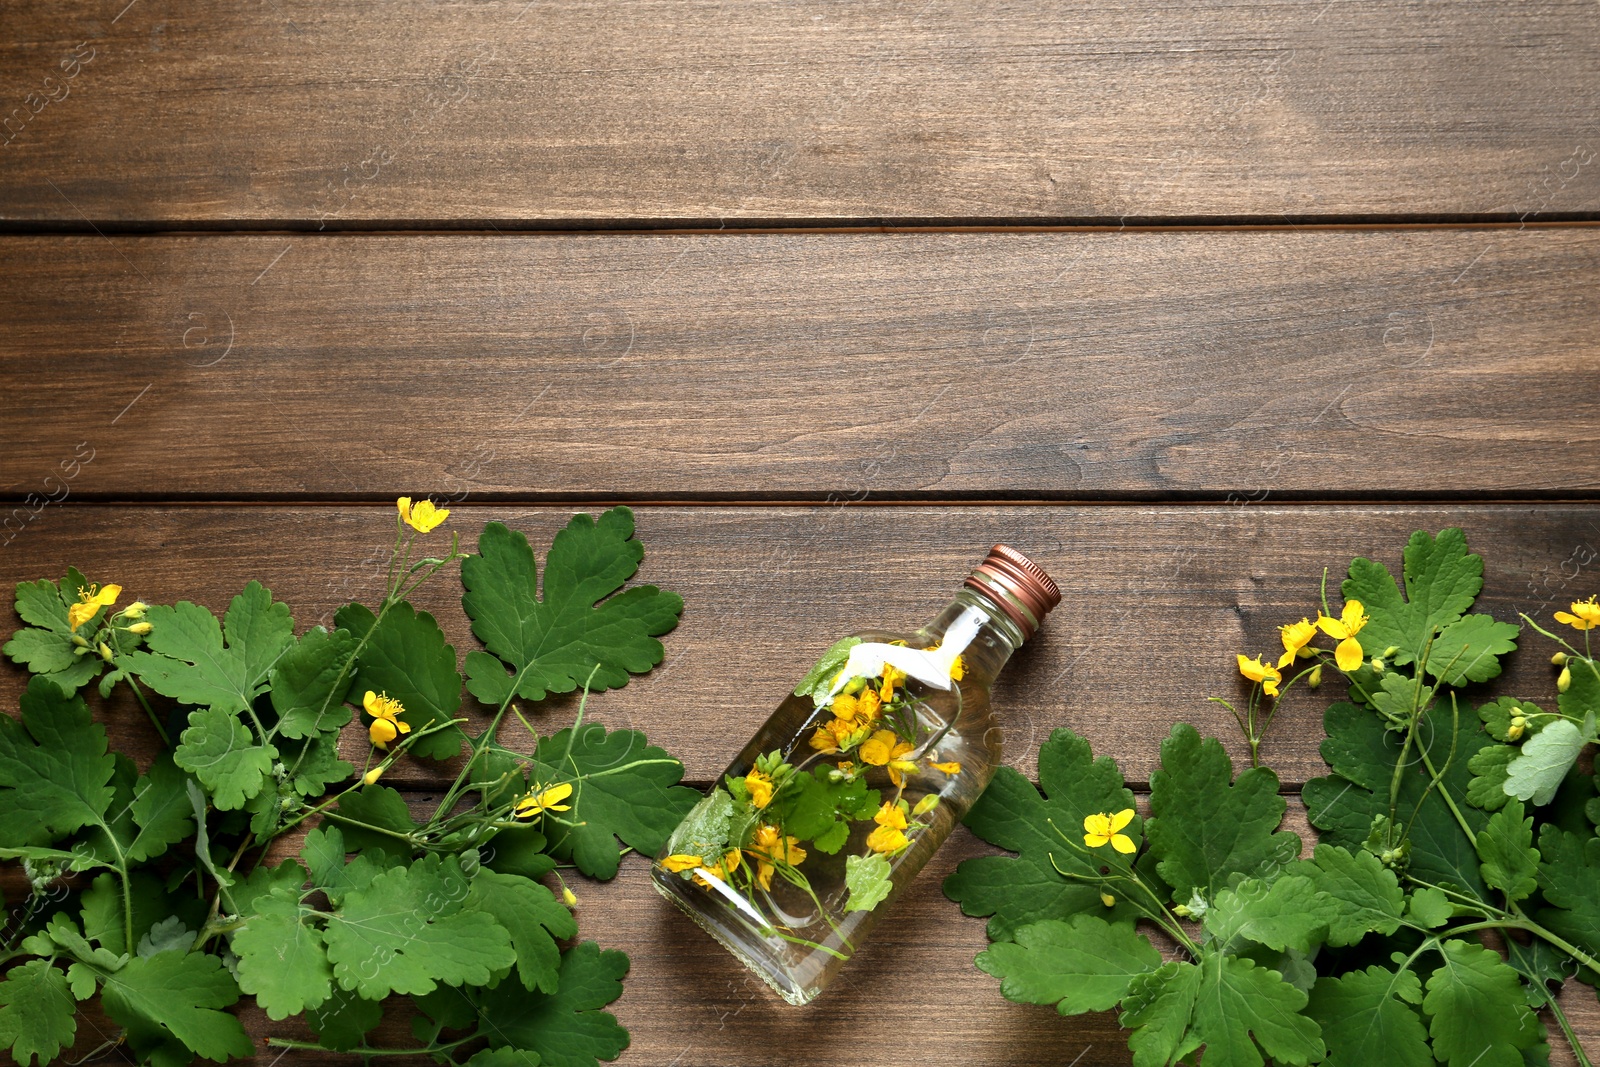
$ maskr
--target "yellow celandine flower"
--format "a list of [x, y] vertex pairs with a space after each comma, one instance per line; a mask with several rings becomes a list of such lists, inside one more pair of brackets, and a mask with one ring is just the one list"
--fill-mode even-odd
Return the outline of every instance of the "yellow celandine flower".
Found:
[[738, 848], [727, 851], [719, 863], [713, 864], [701, 864], [692, 879], [695, 883], [709, 889], [710, 883], [707, 879], [707, 875], [720, 881], [725, 881], [741, 863], [741, 857]]
[[953, 658], [950, 670], [950, 678], [955, 681], [959, 681], [964, 678], [965, 670], [965, 664], [962, 656], [959, 654]]
[[578, 906], [578, 898], [569, 887], [563, 886], [562, 891], [562, 900], [569, 908]]
[[832, 727], [832, 723], [826, 723], [819, 726], [812, 735], [809, 740], [810, 747], [824, 754], [831, 754], [839, 751], [838, 738]]
[[830, 709], [839, 720], [847, 722], [854, 722], [860, 711], [860, 705], [856, 697], [846, 693], [840, 693], [834, 699]]
[[769, 890], [776, 864], [781, 863], [792, 867], [797, 866], [805, 860], [807, 852], [800, 847], [798, 837], [781, 835], [776, 826], [764, 824], [758, 827], [745, 851], [757, 860], [756, 882], [763, 890]]
[[900, 739], [893, 731], [885, 729], [878, 731], [861, 744], [859, 751], [862, 760], [870, 765], [887, 767], [891, 781], [898, 787], [904, 784], [904, 775], [916, 769], [916, 763], [902, 758], [916, 747], [911, 743]]
[[420, 533], [427, 534], [449, 518], [449, 509], [439, 509], [427, 498], [413, 505], [411, 497], [400, 497], [397, 501], [397, 507], [402, 520]]
[[400, 735], [411, 731], [410, 725], [400, 720], [399, 716], [406, 711], [400, 701], [368, 690], [363, 699], [363, 706], [373, 720], [369, 725], [369, 738], [374, 745], [383, 750]]
[[661, 861], [663, 868], [672, 873], [677, 873], [705, 865], [701, 855], [681, 854], [675, 854], [667, 857]]
[[933, 769], [938, 770], [947, 775], [953, 776], [961, 773], [961, 764], [957, 761], [950, 761], [946, 762], [933, 762], [929, 764]]
[[1339, 619], [1329, 618], [1320, 612], [1316, 625], [1327, 635], [1340, 642], [1335, 650], [1335, 661], [1340, 670], [1348, 673], [1357, 669], [1364, 658], [1364, 652], [1355, 635], [1370, 621], [1359, 600], [1347, 600]]
[[909, 845], [909, 840], [903, 832], [909, 826], [905, 814], [894, 802], [885, 802], [874, 816], [874, 820], [879, 826], [868, 836], [866, 844], [874, 851], [885, 854], [897, 852]]
[[1119, 832], [1129, 824], [1136, 813], [1130, 807], [1114, 814], [1099, 813], [1086, 816], [1084, 820], [1084, 844], [1089, 847], [1100, 847], [1108, 843], [1119, 853], [1131, 854], [1137, 851], [1137, 847], [1130, 837]]
[[80, 603], [68, 606], [68, 618], [70, 629], [75, 632], [79, 627], [94, 617], [101, 608], [113, 604], [122, 592], [122, 586], [115, 584], [109, 584], [102, 587], [93, 585], [79, 592]]
[[567, 811], [571, 809], [571, 805], [561, 803], [573, 794], [573, 786], [569, 782], [546, 787], [535, 785], [534, 790], [517, 802], [513, 811], [517, 818], [529, 819], [539, 815], [546, 811]]
[[1268, 696], [1275, 697], [1279, 695], [1278, 684], [1282, 679], [1281, 672], [1274, 666], [1264, 663], [1261, 656], [1251, 659], [1236, 653], [1239, 672], [1248, 680], [1262, 683], [1264, 693]]
[[856, 699], [859, 720], [867, 725], [876, 721], [880, 713], [882, 702], [877, 691], [868, 689], [862, 692]]
[[905, 672], [887, 663], [883, 669], [881, 684], [878, 689], [878, 694], [882, 702], [887, 702], [892, 699], [894, 688], [907, 678]]
[[1276, 663], [1280, 669], [1289, 665], [1305, 648], [1317, 633], [1317, 626], [1306, 617], [1298, 622], [1285, 625], [1280, 628], [1281, 638], [1285, 651]]
[[764, 809], [772, 800], [774, 789], [774, 783], [768, 775], [758, 771], [753, 771], [744, 777], [743, 781], [753, 804], [758, 809]]
[[1556, 621], [1570, 625], [1581, 631], [1585, 631], [1600, 627], [1600, 603], [1594, 595], [1587, 600], [1571, 602], [1571, 613], [1558, 611], [1553, 614]]

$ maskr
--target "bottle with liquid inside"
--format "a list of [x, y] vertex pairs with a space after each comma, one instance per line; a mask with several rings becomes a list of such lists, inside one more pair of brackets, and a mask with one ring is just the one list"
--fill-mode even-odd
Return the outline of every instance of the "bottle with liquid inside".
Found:
[[982, 793], [1000, 763], [1000, 729], [990, 707], [990, 686], [1011, 655], [1032, 635], [1061, 598], [1058, 586], [1041, 567], [1006, 545], [996, 545], [933, 622], [910, 634], [863, 630], [832, 645], [677, 828], [651, 866], [654, 885], [792, 1004], [805, 1004], [819, 994]]

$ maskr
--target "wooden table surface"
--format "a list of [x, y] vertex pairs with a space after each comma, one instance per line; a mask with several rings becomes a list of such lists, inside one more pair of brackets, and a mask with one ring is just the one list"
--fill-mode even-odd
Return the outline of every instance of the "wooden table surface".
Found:
[[[382, 587], [370, 564], [401, 493], [449, 498], [467, 544], [492, 519], [546, 541], [575, 509], [633, 505], [648, 577], [688, 602], [662, 668], [596, 703], [606, 724], [640, 727], [707, 784], [826, 641], [867, 623], [910, 628], [926, 620], [993, 541], [1029, 550], [1061, 580], [1066, 600], [998, 685], [1010, 763], [1027, 773], [1051, 728], [1070, 726], [1147, 783], [1160, 737], [1179, 719], [1242, 746], [1205, 696], [1234, 691], [1231, 653], [1273, 647], [1278, 623], [1305, 612], [1322, 573], [1362, 553], [1394, 563], [1409, 532], [1460, 524], [1487, 565], [1484, 611], [1541, 615], [1600, 588], [1600, 10], [1593, 2], [1104, 1], [1076, 10], [1042, 0], [814, 3], [610, 0], [289, 0], [235, 5], [154, 0], [18, 0], [0, 7], [0, 357], [7, 395], [0, 575], [7, 584], [80, 567], [155, 603], [191, 598], [218, 608], [251, 577], [291, 604], [302, 629]], [[616, 1014], [633, 1035], [624, 1066], [1129, 1063], [1113, 1014], [1072, 1018], [1007, 1002], [971, 962], [984, 933], [938, 891], [954, 863], [988, 848], [959, 830], [836, 989], [807, 1010], [783, 1005], [652, 892], [636, 856], [613, 884], [581, 886], [581, 929], [634, 960]], [[1316, 749], [1321, 701], [1296, 701], [1264, 752], [1292, 792], [1324, 769]], [[1588, 1048], [1600, 1050], [1600, 1005], [1585, 986], [1562, 998]], [[1494, 692], [1546, 693], [1548, 668], [1524, 653]], [[467, 634], [459, 602], [442, 582], [419, 598], [452, 635]], [[420, 800], [440, 783], [412, 770], [393, 776]], [[112, 702], [111, 729], [138, 730], [135, 709]], [[7, 665], [0, 696], [13, 709], [22, 675]], [[900, 1041], [878, 1041], [887, 997]], [[1309, 835], [1297, 796], [1288, 825]]]

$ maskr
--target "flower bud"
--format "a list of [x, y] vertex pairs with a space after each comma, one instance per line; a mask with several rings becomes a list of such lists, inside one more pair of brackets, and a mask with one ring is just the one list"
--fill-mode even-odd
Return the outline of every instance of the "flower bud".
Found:
[[1181, 918], [1183, 917], [1187, 917], [1192, 913], [1186, 905], [1180, 904], [1173, 907], [1174, 914]]
[[1399, 650], [1398, 646], [1390, 645], [1382, 652], [1382, 658], [1387, 659], [1393, 658], [1397, 654]]
[[1524, 724], [1520, 721], [1514, 719], [1506, 732], [1506, 737], [1508, 742], [1514, 742], [1520, 739], [1524, 732]]
[[936, 794], [928, 794], [921, 799], [913, 809], [911, 813], [913, 817], [920, 816], [932, 810], [939, 804], [939, 796]]
[[1563, 693], [1567, 692], [1570, 687], [1572, 678], [1570, 666], [1564, 666], [1558, 677], [1556, 685], [1558, 692]]
[[153, 627], [151, 623], [147, 622], [137, 622], [126, 628], [128, 632], [138, 635], [146, 635], [152, 632]]
[[87, 650], [89, 646], [87, 639], [82, 636], [77, 634], [73, 634], [71, 640], [73, 645], [80, 650]]
[[104, 642], [100, 642], [98, 646], [98, 651], [103, 660], [109, 663], [113, 661], [113, 653], [109, 646]]
[[130, 605], [121, 613], [124, 617], [137, 620], [143, 618], [147, 611], [148, 605], [141, 601], [136, 601]]
[[363, 784], [369, 786], [377, 782], [382, 776], [387, 766], [381, 763], [365, 773], [362, 778]]
[[91, 648], [85, 642], [85, 644], [74, 649], [74, 654], [78, 656], [84, 655], [90, 652]]
[[1319, 662], [1312, 670], [1307, 679], [1307, 685], [1309, 689], [1315, 689], [1320, 686], [1322, 678], [1322, 666]]
[[563, 885], [562, 892], [562, 901], [569, 907], [576, 907], [578, 903], [578, 899], [574, 893], [567, 887]]
[[1371, 666], [1374, 672], [1381, 675], [1386, 669], [1385, 660], [1381, 657], [1373, 657], [1371, 661]]
[[1110, 908], [1114, 906], [1116, 902], [1115, 897], [1108, 893], [1102, 892], [1100, 896], [1101, 902], [1105, 907]]
[[1551, 658], [1551, 664], [1555, 666], [1561, 667], [1566, 665], [1569, 658], [1567, 653], [1558, 650]]

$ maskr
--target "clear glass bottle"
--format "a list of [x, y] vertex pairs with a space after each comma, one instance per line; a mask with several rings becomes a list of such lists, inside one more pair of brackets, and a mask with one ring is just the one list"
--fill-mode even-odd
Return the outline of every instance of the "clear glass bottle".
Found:
[[933, 621], [912, 634], [865, 630], [837, 642], [783, 702], [671, 836], [651, 867], [655, 886], [791, 1003], [803, 1005], [818, 995], [981, 794], [1001, 761], [1000, 730], [990, 708], [990, 687], [1001, 669], [1061, 598], [1057, 586], [1044, 570], [1013, 549], [998, 544]]

